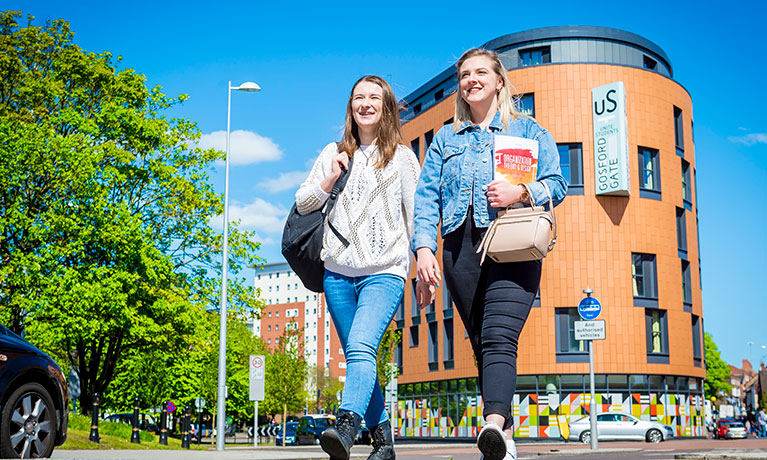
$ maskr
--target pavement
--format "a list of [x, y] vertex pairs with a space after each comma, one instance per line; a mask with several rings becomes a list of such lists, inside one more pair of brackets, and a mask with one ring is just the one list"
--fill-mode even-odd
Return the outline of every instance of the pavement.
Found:
[[[655, 460], [678, 459], [707, 460], [767, 460], [767, 439], [724, 440], [698, 439], [675, 439], [657, 444], [638, 442], [600, 442], [598, 451], [593, 451], [580, 443], [548, 442], [518, 443], [519, 459], [579, 459], [583, 460], [619, 458], [629, 460], [640, 459]], [[280, 460], [328, 459], [327, 455], [317, 446], [259, 446], [241, 445], [229, 446], [221, 452], [212, 449], [206, 451], [184, 450], [54, 450], [52, 459], [80, 460], [100, 459], [107, 460]], [[473, 444], [461, 443], [403, 442], [397, 444], [397, 460], [475, 460], [479, 458], [479, 452]], [[370, 446], [353, 446], [352, 459], [366, 459], [370, 452]]]

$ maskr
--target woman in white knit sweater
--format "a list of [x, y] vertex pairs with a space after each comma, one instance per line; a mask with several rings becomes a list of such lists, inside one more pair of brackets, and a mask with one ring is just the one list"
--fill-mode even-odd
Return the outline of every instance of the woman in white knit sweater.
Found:
[[362, 418], [372, 433], [373, 449], [369, 460], [391, 460], [395, 458], [390, 424], [377, 376], [376, 357], [378, 346], [402, 299], [411, 261], [409, 241], [413, 226], [414, 194], [420, 171], [418, 160], [412, 151], [402, 144], [397, 101], [389, 84], [378, 76], [365, 76], [355, 83], [348, 101], [344, 134], [341, 142], [328, 144], [317, 159], [308, 177], [296, 193], [296, 207], [303, 214], [322, 208], [333, 186], [352, 160], [350, 175], [328, 220], [350, 244], [344, 245], [326, 223], [321, 257], [325, 265], [324, 290], [326, 300], [344, 350], [347, 366], [343, 395], [336, 426], [325, 431], [321, 438], [321, 446], [333, 460], [347, 460]]

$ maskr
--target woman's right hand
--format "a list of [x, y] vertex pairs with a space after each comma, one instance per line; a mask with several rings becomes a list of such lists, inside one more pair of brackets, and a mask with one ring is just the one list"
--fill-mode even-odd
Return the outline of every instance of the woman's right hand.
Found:
[[321, 181], [320, 186], [325, 193], [330, 193], [333, 187], [340, 176], [342, 168], [348, 171], [348, 166], [349, 158], [347, 154], [342, 152], [337, 154], [332, 158], [331, 169], [331, 173]]
[[425, 282], [420, 280], [417, 280], [415, 289], [417, 306], [419, 310], [424, 308], [434, 302], [435, 294], [436, 290], [434, 285]]
[[436, 258], [430, 249], [426, 247], [417, 248], [416, 254], [418, 279], [433, 286], [439, 286], [439, 282], [441, 281], [441, 272]]

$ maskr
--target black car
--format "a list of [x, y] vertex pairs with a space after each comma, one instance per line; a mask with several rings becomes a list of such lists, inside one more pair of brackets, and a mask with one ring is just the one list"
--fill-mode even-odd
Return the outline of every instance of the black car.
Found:
[[332, 415], [318, 414], [312, 414], [301, 417], [299, 421], [298, 426], [296, 430], [295, 437], [296, 444], [301, 445], [309, 445], [311, 444], [318, 445], [322, 432], [329, 427], [335, 425], [336, 417]]
[[55, 447], [65, 443], [67, 432], [68, 410], [69, 401], [67, 384], [61, 369], [50, 357], [16, 334], [0, 324], [0, 408], [0, 458], [22, 458], [49, 457]]

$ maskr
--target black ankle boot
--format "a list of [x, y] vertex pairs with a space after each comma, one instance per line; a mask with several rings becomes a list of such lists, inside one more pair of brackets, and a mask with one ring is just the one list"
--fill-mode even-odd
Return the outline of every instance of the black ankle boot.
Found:
[[394, 449], [394, 445], [390, 420], [380, 424], [374, 428], [370, 428], [373, 449], [367, 460], [395, 460], [396, 457]]
[[339, 415], [336, 421], [335, 427], [330, 427], [323, 432], [320, 441], [321, 446], [324, 451], [329, 454], [331, 460], [348, 460], [350, 456], [350, 452], [352, 447], [361, 423], [361, 417], [350, 411], [339, 411]]

